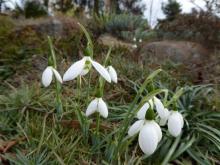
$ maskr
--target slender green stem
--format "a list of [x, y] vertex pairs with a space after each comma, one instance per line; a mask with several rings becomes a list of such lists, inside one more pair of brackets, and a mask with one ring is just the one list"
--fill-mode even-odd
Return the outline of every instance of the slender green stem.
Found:
[[177, 145], [178, 145], [181, 138], [181, 136], [182, 134], [178, 136], [175, 140], [173, 144], [169, 150], [169, 151], [161, 164], [162, 165], [167, 165], [169, 161], [176, 149]]
[[97, 113], [96, 122], [96, 143], [98, 146], [98, 159], [97, 159], [99, 163], [100, 157], [100, 144], [99, 146], [100, 140], [100, 135], [99, 131], [100, 127], [100, 115], [101, 114]]
[[96, 122], [96, 133], [99, 134], [100, 124], [100, 115], [101, 114], [97, 113]]
[[93, 50], [94, 46], [92, 42], [91, 38], [88, 32], [84, 26], [78, 22], [78, 24], [84, 33], [87, 39], [87, 44], [86, 53], [91, 57], [93, 57]]
[[[58, 115], [58, 116], [56, 117], [61, 118], [63, 111], [63, 109], [61, 97], [61, 87], [60, 83], [56, 80], [54, 81], [56, 81], [55, 85], [56, 99], [56, 111]], [[57, 69], [57, 66], [55, 53], [52, 42], [50, 37], [48, 35], [48, 41], [50, 49], [50, 53], [52, 58], [52, 64], [54, 69]]]
[[89, 72], [89, 76], [88, 83], [86, 91], [86, 104], [88, 104], [90, 91], [91, 85], [90, 87], [91, 79], [91, 72]]
[[48, 40], [51, 54], [53, 63], [53, 67], [56, 69], [57, 69], [56, 58], [55, 53], [52, 42], [51, 38], [48, 36]]
[[60, 118], [61, 117], [63, 112], [63, 108], [61, 98], [61, 87], [60, 83], [56, 80], [55, 86], [56, 90], [56, 111], [58, 114], [58, 118]]
[[131, 115], [131, 112], [134, 108], [136, 103], [137, 103], [140, 96], [139, 92], [134, 99], [131, 105], [125, 118], [123, 123], [122, 124], [123, 127], [121, 129], [121, 133], [119, 130], [120, 135], [119, 133], [118, 143], [117, 141], [118, 144], [114, 153], [114, 156], [112, 157], [116, 158], [118, 153], [119, 148], [121, 147], [121, 143], [123, 139], [124, 135], [125, 135], [130, 122], [129, 119], [132, 117], [128, 117]]
[[96, 122], [96, 135], [98, 143], [98, 145], [100, 141], [99, 136], [100, 122], [100, 115], [101, 114], [97, 113]]
[[[81, 77], [79, 77], [81, 76], [77, 77], [77, 91], [76, 89], [77, 93], [77, 99], [80, 104], [80, 100], [81, 92], [80, 94], [81, 88]], [[76, 110], [79, 122], [80, 122], [81, 128], [83, 127], [83, 117], [81, 111], [77, 108]]]

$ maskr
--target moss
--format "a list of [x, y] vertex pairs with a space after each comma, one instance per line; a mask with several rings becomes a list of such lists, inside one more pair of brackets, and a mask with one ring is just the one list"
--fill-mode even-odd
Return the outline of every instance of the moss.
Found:
[[1, 38], [9, 34], [14, 27], [14, 25], [13, 21], [10, 17], [6, 16], [0, 16], [0, 38]]
[[[1, 46], [0, 55], [0, 64], [5, 67], [2, 70], [2, 72], [5, 72], [0, 75], [0, 79], [4, 79], [9, 78], [12, 74], [17, 73], [14, 71], [20, 68], [27, 69], [32, 67], [31, 59], [33, 55], [38, 56], [47, 57], [49, 51], [47, 39], [47, 33], [42, 33], [37, 30], [35, 26], [27, 25], [22, 27], [14, 26], [9, 18], [2, 18], [1, 16], [2, 23], [0, 26], [0, 33], [2, 33], [1, 37], [0, 48]], [[56, 53], [59, 59], [66, 59], [68, 58], [72, 60], [74, 57], [78, 56], [80, 48], [86, 43], [82, 40], [83, 36], [82, 33], [78, 33], [75, 29], [66, 36], [53, 38], [53, 42], [56, 49]]]

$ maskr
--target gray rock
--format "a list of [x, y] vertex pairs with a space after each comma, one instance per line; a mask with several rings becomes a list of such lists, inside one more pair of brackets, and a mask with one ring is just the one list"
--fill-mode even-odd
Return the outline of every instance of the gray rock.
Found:
[[150, 58], [153, 58], [157, 60], [162, 63], [163, 62], [167, 60], [170, 60], [176, 63], [180, 63], [188, 65], [201, 64], [205, 62], [208, 58], [209, 52], [203, 47], [200, 44], [192, 42], [184, 41], [157, 41], [159, 42], [154, 42], [148, 43], [143, 44], [140, 50], [140, 59], [144, 61]]

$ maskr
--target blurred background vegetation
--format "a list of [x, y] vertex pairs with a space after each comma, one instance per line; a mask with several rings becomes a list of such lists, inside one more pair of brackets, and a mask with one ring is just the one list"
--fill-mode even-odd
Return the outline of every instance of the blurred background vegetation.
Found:
[[[82, 23], [89, 31], [95, 46], [95, 57], [99, 61], [104, 58], [110, 46], [112, 49], [112, 64], [119, 73], [119, 85], [107, 93], [107, 98], [111, 112], [109, 121], [113, 122], [110, 126], [115, 129], [128, 108], [124, 105], [129, 103], [146, 76], [155, 69], [162, 68], [165, 72], [152, 83], [159, 88], [169, 88], [171, 96], [179, 88], [184, 86], [185, 92], [178, 102], [178, 106], [186, 117], [187, 125], [179, 142], [173, 147], [173, 140], [167, 135], [161, 144], [161, 150], [157, 152], [155, 156], [149, 159], [144, 158], [134, 142], [130, 145], [119, 162], [134, 164], [148, 163], [156, 164], [164, 159], [170, 153], [169, 161], [173, 164], [220, 164], [220, 126], [219, 113], [220, 103], [219, 99], [220, 95], [219, 89], [220, 77], [220, 19], [218, 15], [220, 8], [218, 0], [206, 1], [206, 10], [194, 10], [190, 13], [182, 13], [180, 4], [174, 0], [170, 0], [162, 6], [166, 18], [158, 21], [156, 27], [152, 28], [143, 16], [144, 9], [151, 6], [139, 5], [141, 0], [58, 0], [54, 1], [46, 0], [39, 1], [35, 0], [22, 0], [11, 8], [5, 4], [6, 0], [0, 0], [0, 121], [0, 163], [21, 164], [91, 164], [96, 162], [94, 152], [89, 150], [93, 145], [80, 141], [82, 136], [81, 132], [64, 126], [55, 129], [51, 118], [47, 121], [46, 112], [53, 110], [53, 92], [42, 89], [40, 84], [41, 74], [47, 65], [47, 58], [49, 54], [49, 48], [47, 42], [47, 35], [52, 37], [59, 65], [58, 69], [62, 74], [71, 63], [83, 55], [82, 49], [86, 46], [86, 41], [76, 22]], [[74, 108], [84, 109], [85, 105], [76, 103], [77, 96], [72, 93], [75, 84], [65, 86], [63, 94], [66, 114], [64, 118], [70, 120], [75, 119]], [[104, 165], [111, 156], [111, 148], [114, 144], [109, 141], [107, 145], [102, 145]], [[24, 136], [26, 140], [21, 140], [4, 152], [1, 149], [4, 143]], [[37, 148], [43, 139], [48, 142]], [[47, 134], [42, 138], [42, 128]], [[103, 136], [104, 140], [104, 133], [112, 133], [105, 129]], [[42, 122], [49, 124], [42, 127]], [[150, 87], [146, 91], [150, 91]]]

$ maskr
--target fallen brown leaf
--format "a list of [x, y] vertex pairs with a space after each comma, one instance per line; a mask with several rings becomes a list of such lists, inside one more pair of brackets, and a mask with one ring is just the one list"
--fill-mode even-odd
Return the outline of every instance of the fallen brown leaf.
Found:
[[26, 137], [22, 137], [14, 140], [7, 141], [4, 141], [0, 143], [0, 152], [2, 153], [6, 153], [8, 150], [21, 141], [27, 140], [26, 139]]

